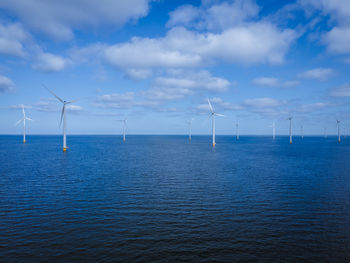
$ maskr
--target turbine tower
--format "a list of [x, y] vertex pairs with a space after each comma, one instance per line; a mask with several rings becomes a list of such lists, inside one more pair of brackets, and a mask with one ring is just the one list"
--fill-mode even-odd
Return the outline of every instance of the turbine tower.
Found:
[[61, 115], [60, 123], [59, 127], [61, 127], [62, 121], [63, 119], [63, 151], [66, 152], [67, 148], [68, 148], [66, 144], [66, 105], [70, 104], [76, 101], [77, 100], [70, 101], [66, 101], [57, 96], [56, 94], [49, 89], [44, 86], [54, 97], [63, 104]]
[[126, 140], [125, 135], [126, 127], [126, 123], [127, 119], [122, 119], [124, 120], [117, 120], [123, 123], [123, 142], [127, 141]]
[[304, 138], [303, 125], [301, 125], [301, 138], [303, 139]]
[[236, 126], [236, 139], [239, 140], [239, 124], [237, 121]]
[[290, 144], [292, 144], [292, 118], [291, 115], [288, 119], [290, 122], [289, 130]]
[[215, 116], [224, 116], [224, 115], [216, 113], [214, 110], [214, 109], [211, 104], [209, 98], [208, 101], [209, 107], [211, 111], [212, 123], [212, 144], [214, 148], [216, 143], [215, 140]]
[[189, 122], [188, 120], [189, 128], [189, 142], [191, 142], [192, 136], [192, 127], [193, 117]]
[[273, 139], [274, 141], [275, 139], [276, 134], [275, 125], [275, 121], [273, 121], [272, 125]]
[[342, 142], [341, 141], [340, 132], [340, 122], [337, 118], [336, 123], [337, 121], [338, 135], [338, 143]]
[[24, 105], [23, 104], [21, 105], [22, 109], [23, 118], [19, 120], [16, 124], [16, 126], [21, 122], [23, 121], [23, 143], [26, 143], [26, 120], [32, 121], [32, 119], [28, 117], [26, 117], [25, 111], [24, 109]]

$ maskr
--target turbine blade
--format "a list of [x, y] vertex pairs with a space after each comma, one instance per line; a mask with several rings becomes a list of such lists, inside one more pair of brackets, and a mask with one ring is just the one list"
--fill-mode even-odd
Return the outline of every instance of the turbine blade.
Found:
[[226, 115], [220, 114], [215, 113], [214, 115], [222, 117], [224, 117]]
[[27, 117], [26, 116], [26, 120], [33, 121], [31, 118]]
[[23, 116], [25, 116], [24, 105], [23, 104], [21, 105], [22, 109]]
[[214, 113], [214, 110], [211, 104], [209, 99], [207, 99], [211, 112]]
[[22, 120], [23, 122], [23, 118], [21, 119], [20, 120], [16, 122], [15, 126], [17, 126]]
[[64, 101], [53, 92], [44, 85], [43, 86], [53, 95], [62, 103], [64, 103]]
[[69, 104], [79, 101], [79, 99], [75, 99], [77, 100], [74, 100], [66, 102], [66, 104]]
[[62, 122], [64, 113], [65, 111], [65, 104], [62, 108], [61, 117], [59, 127], [61, 127]]

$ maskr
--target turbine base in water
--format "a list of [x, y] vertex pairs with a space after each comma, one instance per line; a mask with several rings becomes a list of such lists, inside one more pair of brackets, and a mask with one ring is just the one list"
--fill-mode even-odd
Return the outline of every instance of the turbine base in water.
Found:
[[26, 142], [26, 140], [23, 140], [24, 145]]
[[212, 147], [215, 147], [215, 143], [211, 144], [214, 146]]
[[66, 152], [67, 150], [67, 148], [65, 146], [63, 149], [63, 152]]

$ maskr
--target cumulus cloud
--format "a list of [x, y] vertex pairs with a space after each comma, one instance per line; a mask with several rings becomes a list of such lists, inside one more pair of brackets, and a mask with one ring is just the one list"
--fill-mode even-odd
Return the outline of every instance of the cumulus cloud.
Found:
[[298, 112], [307, 113], [312, 112], [318, 110], [320, 110], [331, 106], [333, 105], [327, 102], [317, 102], [315, 103], [305, 104], [298, 106], [296, 111]]
[[170, 100], [181, 99], [187, 96], [192, 95], [199, 92], [222, 92], [227, 91], [231, 84], [228, 80], [221, 78], [212, 76], [208, 71], [204, 70], [197, 72], [192, 71], [176, 70], [169, 70], [168, 75], [164, 76], [157, 77], [152, 84], [152, 88], [142, 93], [146, 98], [153, 100]]
[[350, 39], [350, 2], [342, 0], [299, 0], [299, 4], [308, 12], [313, 11], [311, 10], [321, 11], [325, 17], [330, 17], [331, 23], [332, 25], [336, 24], [331, 30], [323, 35], [322, 40], [327, 46], [328, 51], [341, 54], [346, 53], [350, 53], [350, 49], [348, 44]]
[[283, 104], [281, 101], [271, 98], [265, 98], [267, 97], [263, 98], [248, 99], [243, 102], [243, 105], [248, 107], [261, 108], [271, 108], [275, 107], [280, 106]]
[[37, 61], [33, 64], [33, 68], [44, 72], [56, 72], [61, 70], [65, 67], [66, 61], [65, 59], [58, 55], [53, 54], [49, 53], [40, 52], [37, 57], [36, 60]]
[[350, 97], [350, 83], [346, 83], [342, 85], [333, 89], [332, 91], [331, 89], [330, 95], [333, 97]]
[[22, 57], [26, 54], [23, 48], [23, 42], [27, 37], [27, 35], [20, 24], [16, 23], [12, 24], [4, 25], [0, 24], [0, 54], [7, 55]]
[[109, 108], [124, 109], [129, 108], [133, 106], [135, 101], [135, 93], [133, 92], [128, 92], [124, 93], [120, 93], [106, 94], [99, 96], [98, 97], [96, 101], [93, 105], [97, 107], [105, 108]]
[[328, 50], [333, 53], [340, 53], [338, 54], [346, 53], [350, 53], [350, 44], [349, 46], [350, 40], [350, 26], [345, 28], [339, 27], [335, 27], [330, 31], [323, 37], [323, 41], [328, 45]]
[[261, 78], [256, 78], [252, 80], [252, 83], [256, 85], [271, 87], [291, 87], [299, 85], [299, 82], [297, 81], [280, 81], [279, 79], [272, 77], [259, 77]]
[[10, 92], [14, 90], [15, 88], [15, 86], [12, 80], [5, 76], [1, 75], [0, 76], [0, 93]]
[[199, 7], [195, 7], [190, 5], [181, 6], [169, 14], [170, 18], [167, 24], [169, 26], [174, 26], [181, 25], [201, 30], [218, 31], [224, 30], [236, 26], [257, 16], [259, 12], [259, 8], [255, 2], [250, 0], [235, 0], [230, 3], [226, 2], [211, 5], [207, 3]]
[[334, 75], [334, 70], [330, 68], [316, 68], [314, 69], [308, 70], [299, 74], [298, 76], [301, 78], [310, 79], [320, 80], [323, 81], [328, 79], [332, 76]]
[[33, 0], [1, 0], [0, 7], [18, 17], [24, 24], [32, 29], [46, 34], [62, 40], [72, 39], [74, 30], [79, 29], [87, 29], [96, 28], [103, 25], [111, 26], [117, 28], [130, 21], [134, 21], [148, 14], [150, 0], [103, 0], [99, 1], [91, 0], [63, 1], [47, 0], [49, 1]]
[[275, 64], [282, 63], [286, 52], [296, 36], [295, 32], [287, 29], [281, 30], [269, 23], [255, 23], [244, 26], [231, 28], [226, 30], [221, 33], [200, 33], [188, 30], [181, 27], [177, 27], [170, 30], [164, 38], [133, 38], [130, 42], [110, 46], [105, 49], [105, 59], [112, 65], [122, 69], [128, 68], [135, 69], [144, 69], [166, 67], [164, 68], [189, 67], [197, 67], [209, 64], [216, 61], [223, 61], [231, 63], [266, 63]]

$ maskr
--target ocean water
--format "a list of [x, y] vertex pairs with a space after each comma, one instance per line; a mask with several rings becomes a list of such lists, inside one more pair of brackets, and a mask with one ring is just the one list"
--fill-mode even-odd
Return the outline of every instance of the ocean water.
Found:
[[0, 136], [0, 262], [240, 262], [350, 262], [350, 137], [338, 144], [335, 137], [316, 137], [294, 138], [294, 143], [290, 145], [287, 137], [279, 137], [274, 141], [269, 137], [254, 137], [242, 136], [238, 142], [231, 136], [217, 136], [217, 147], [211, 148], [210, 136], [194, 136], [190, 145], [186, 136], [127, 136], [127, 141], [123, 143], [120, 136], [67, 136], [69, 150], [64, 154], [61, 148], [62, 140], [60, 136], [28, 136], [26, 145], [22, 144], [20, 136]]

